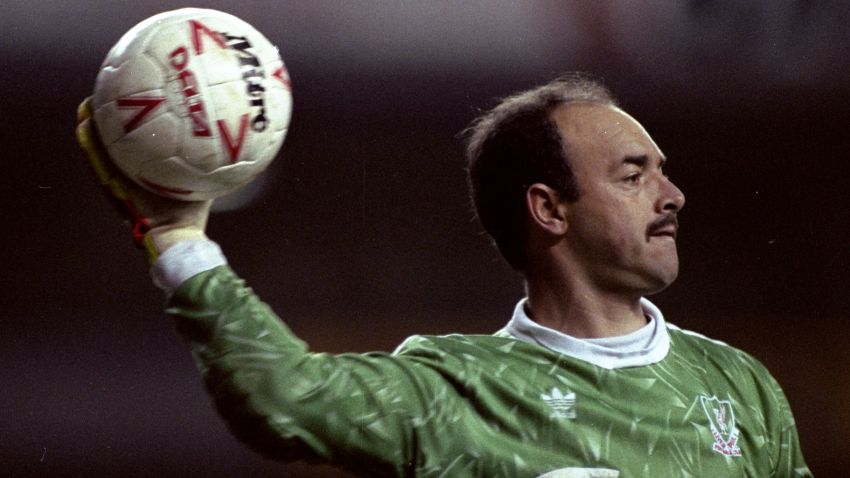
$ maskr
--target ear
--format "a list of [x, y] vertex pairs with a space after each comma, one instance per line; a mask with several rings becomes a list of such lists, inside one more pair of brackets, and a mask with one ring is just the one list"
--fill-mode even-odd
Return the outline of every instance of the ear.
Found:
[[528, 187], [525, 197], [527, 210], [529, 215], [530, 222], [538, 229], [552, 235], [559, 236], [564, 234], [567, 230], [568, 225], [566, 218], [566, 203], [562, 201], [558, 192], [552, 188], [542, 183], [535, 183]]

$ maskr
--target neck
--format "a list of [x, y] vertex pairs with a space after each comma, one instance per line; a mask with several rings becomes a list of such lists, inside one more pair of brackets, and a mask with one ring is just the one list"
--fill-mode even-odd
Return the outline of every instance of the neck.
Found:
[[572, 280], [567, 277], [536, 277], [530, 274], [527, 278], [528, 310], [529, 317], [539, 324], [577, 338], [599, 338], [625, 335], [635, 331], [646, 325], [647, 321], [640, 303], [640, 296], [614, 293], [590, 286], [587, 282]]

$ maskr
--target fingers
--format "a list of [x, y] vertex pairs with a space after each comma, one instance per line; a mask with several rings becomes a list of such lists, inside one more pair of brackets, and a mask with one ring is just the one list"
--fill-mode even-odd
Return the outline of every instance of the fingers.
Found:
[[90, 166], [109, 201], [120, 215], [131, 223], [134, 243], [141, 248], [144, 236], [150, 229], [150, 221], [144, 214], [139, 211], [129, 192], [132, 185], [115, 166], [111, 164], [108, 154], [99, 137], [91, 115], [90, 98], [86, 98], [79, 106], [77, 112], [78, 125], [76, 130], [77, 140], [84, 152]]

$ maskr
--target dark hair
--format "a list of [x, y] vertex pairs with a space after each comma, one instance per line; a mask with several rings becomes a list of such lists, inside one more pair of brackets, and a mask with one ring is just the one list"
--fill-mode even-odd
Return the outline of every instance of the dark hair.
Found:
[[468, 135], [467, 152], [470, 194], [480, 221], [510, 265], [517, 270], [525, 270], [527, 265], [526, 250], [527, 235], [525, 194], [529, 186], [535, 183], [543, 183], [557, 191], [563, 199], [572, 202], [578, 199], [579, 191], [557, 127], [550, 114], [559, 105], [576, 102], [590, 102], [616, 106], [616, 101], [606, 87], [584, 74], [572, 73], [563, 76], [545, 85], [505, 98], [494, 108], [480, 115], [465, 131]]

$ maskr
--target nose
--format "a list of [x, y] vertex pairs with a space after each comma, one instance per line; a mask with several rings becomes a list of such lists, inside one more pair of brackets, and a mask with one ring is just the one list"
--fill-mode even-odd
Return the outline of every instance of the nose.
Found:
[[678, 212], [684, 207], [685, 201], [684, 193], [671, 181], [667, 177], [663, 177], [660, 190], [657, 206], [658, 212], [661, 213]]

